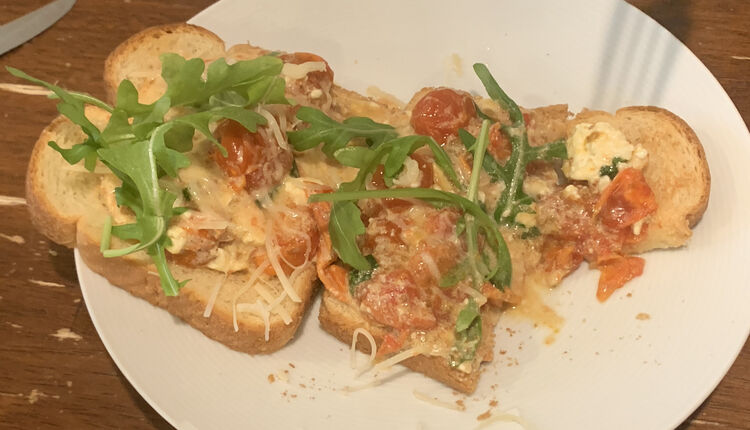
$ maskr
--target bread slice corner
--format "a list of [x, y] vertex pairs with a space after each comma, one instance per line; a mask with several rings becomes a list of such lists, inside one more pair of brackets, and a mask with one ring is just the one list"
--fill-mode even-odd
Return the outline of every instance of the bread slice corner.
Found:
[[[380, 346], [387, 332], [382, 328], [369, 323], [348, 305], [336, 299], [324, 289], [318, 318], [321, 326], [325, 331], [344, 343], [351, 343], [354, 332], [357, 328], [367, 329], [374, 337], [376, 345]], [[412, 370], [423, 374], [463, 393], [470, 394], [476, 390], [483, 368], [481, 367], [469, 373], [451, 367], [447, 359], [441, 356], [416, 355], [399, 363]], [[483, 362], [489, 362], [493, 360], [494, 338], [494, 331], [500, 316], [500, 310], [492, 306], [483, 306], [481, 310], [482, 322], [482, 337], [480, 345], [477, 351], [477, 356]], [[366, 342], [357, 342], [357, 349], [365, 353], [370, 353], [370, 344]]]

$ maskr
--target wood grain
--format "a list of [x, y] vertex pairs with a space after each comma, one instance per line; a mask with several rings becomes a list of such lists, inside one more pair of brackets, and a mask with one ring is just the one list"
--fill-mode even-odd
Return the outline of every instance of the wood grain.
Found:
[[[133, 389], [111, 360], [98, 337], [81, 297], [70, 250], [52, 244], [34, 230], [29, 222], [25, 206], [0, 206], [0, 255], [5, 256], [0, 262], [0, 428], [16, 429], [57, 428], [106, 428], [165, 429], [172, 428]], [[148, 26], [186, 20], [213, 2], [206, 0], [166, 2], [156, 0], [79, 0], [71, 11], [55, 25], [29, 42], [0, 58], [0, 68], [9, 65], [31, 71], [37, 76], [103, 97], [103, 87], [100, 79], [104, 58], [121, 40]], [[662, 24], [682, 41], [705, 63], [729, 94], [747, 124], [750, 116], [750, 8], [746, 0], [630, 0], [633, 4]], [[45, 99], [2, 93], [0, 99], [0, 196], [23, 196], [25, 169], [32, 145], [42, 129], [56, 114], [54, 106]], [[711, 396], [680, 428], [685, 429], [750, 429], [750, 346], [746, 344], [739, 358]], [[30, 0], [23, 2], [4, 2], [0, 7], [0, 25], [48, 3], [43, 0]], [[60, 339], [53, 336], [60, 328], [68, 329], [80, 336], [80, 340]], [[0, 81], [10, 80], [6, 74]]]

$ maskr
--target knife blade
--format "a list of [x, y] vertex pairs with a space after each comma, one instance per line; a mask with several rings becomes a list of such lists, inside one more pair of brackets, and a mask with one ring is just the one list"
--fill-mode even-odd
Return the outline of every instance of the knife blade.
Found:
[[1, 55], [31, 39], [51, 26], [68, 12], [77, 0], [56, 0], [48, 4], [8, 23], [0, 26], [0, 55]]

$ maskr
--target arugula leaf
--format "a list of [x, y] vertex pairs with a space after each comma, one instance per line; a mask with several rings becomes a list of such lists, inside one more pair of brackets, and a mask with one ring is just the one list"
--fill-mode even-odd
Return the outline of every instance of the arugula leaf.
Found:
[[[485, 153], [482, 165], [482, 167], [485, 171], [490, 176], [491, 182], [496, 182], [500, 180], [506, 181], [505, 177], [505, 173], [502, 167], [494, 158], [491, 154]], [[476, 141], [474, 136], [464, 129], [459, 129], [458, 134], [460, 140], [467, 150], [472, 151]]]
[[329, 231], [331, 238], [333, 248], [339, 256], [341, 260], [356, 269], [364, 271], [373, 269], [371, 263], [362, 255], [356, 242], [357, 237], [363, 235], [366, 230], [364, 225], [360, 217], [361, 215], [360, 209], [351, 201], [341, 201], [333, 203], [331, 211], [329, 225]]
[[[467, 195], [467, 199], [474, 203], [478, 203], [478, 187], [481, 168], [489, 141], [489, 120], [483, 120], [478, 138], [473, 153], [473, 164], [469, 187]], [[477, 263], [479, 259], [478, 239], [478, 234], [476, 225], [474, 221], [474, 217], [470, 215], [465, 218], [466, 238], [468, 258], [474, 287], [477, 288], [483, 277]]]
[[377, 269], [378, 265], [375, 259], [372, 255], [368, 255], [364, 258], [371, 264], [371, 268], [366, 270], [360, 270], [354, 269], [350, 270], [348, 279], [349, 281], [349, 291], [352, 296], [354, 296], [356, 290], [356, 286], [361, 283], [370, 279], [371, 279], [373, 272]]
[[298, 151], [302, 151], [313, 148], [323, 143], [322, 151], [330, 157], [338, 150], [346, 146], [352, 139], [363, 138], [367, 140], [368, 146], [376, 147], [386, 141], [398, 137], [395, 129], [389, 125], [377, 123], [368, 118], [360, 117], [349, 118], [340, 123], [332, 119], [319, 110], [303, 106], [298, 111], [297, 118], [310, 124], [308, 128], [287, 133], [290, 144]]
[[470, 297], [466, 306], [460, 311], [456, 321], [455, 334], [455, 342], [450, 355], [450, 365], [455, 368], [465, 362], [473, 360], [480, 342], [482, 334], [482, 326], [479, 305]]
[[[206, 79], [203, 81], [204, 61], [198, 58], [187, 60], [176, 54], [168, 53], [161, 55], [162, 67], [162, 76], [167, 84], [167, 90], [162, 97], [171, 99], [171, 106], [189, 106], [200, 107], [209, 103], [210, 98], [226, 91], [232, 90], [237, 94], [248, 94], [252, 87], [264, 78], [278, 76], [283, 66], [282, 60], [275, 57], [265, 56], [228, 65], [224, 59], [219, 59], [211, 63], [206, 71]], [[249, 98], [245, 101], [244, 106], [254, 103]], [[265, 82], [262, 86], [267, 87], [269, 83]], [[262, 94], [267, 91], [263, 89]]]
[[521, 190], [527, 164], [531, 161], [537, 159], [550, 160], [556, 158], [564, 159], [568, 157], [564, 141], [557, 141], [538, 147], [529, 146], [526, 125], [521, 110], [515, 102], [502, 90], [485, 65], [477, 62], [474, 66], [475, 72], [483, 84], [488, 94], [494, 100], [510, 114], [511, 125], [502, 126], [502, 131], [510, 138], [512, 150], [509, 160], [498, 170], [496, 165], [491, 167], [497, 172], [503, 172], [497, 176], [502, 178], [506, 186], [497, 204], [494, 216], [499, 223], [506, 225], [514, 225], [516, 215], [522, 211], [528, 212], [532, 199]]
[[612, 181], [619, 171], [617, 164], [621, 163], [628, 161], [620, 157], [614, 157], [610, 165], [604, 166], [600, 168], [599, 176], [608, 176]]

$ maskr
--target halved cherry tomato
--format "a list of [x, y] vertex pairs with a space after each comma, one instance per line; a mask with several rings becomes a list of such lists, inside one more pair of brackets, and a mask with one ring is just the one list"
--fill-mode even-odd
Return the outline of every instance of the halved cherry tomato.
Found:
[[641, 171], [633, 168], [627, 168], [617, 174], [614, 180], [603, 192], [596, 204], [595, 211], [600, 218], [603, 225], [612, 228], [622, 228], [630, 226], [646, 217], [657, 209], [657, 205], [654, 193], [646, 182]]
[[244, 175], [245, 187], [251, 190], [277, 185], [286, 175], [292, 165], [292, 156], [291, 151], [283, 149], [275, 143], [267, 141], [259, 132], [251, 132], [234, 120], [228, 120], [219, 124], [215, 133], [218, 137], [222, 145], [227, 151], [226, 158], [218, 151], [214, 151], [213, 158], [222, 170], [230, 177], [240, 177]]
[[448, 137], [457, 135], [459, 129], [467, 126], [472, 118], [476, 117], [476, 110], [471, 96], [467, 93], [445, 88], [440, 88], [429, 92], [414, 105], [411, 118], [411, 124], [416, 133], [429, 136], [436, 140], [440, 145], [444, 145]]

